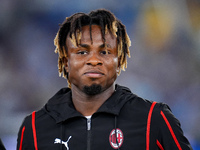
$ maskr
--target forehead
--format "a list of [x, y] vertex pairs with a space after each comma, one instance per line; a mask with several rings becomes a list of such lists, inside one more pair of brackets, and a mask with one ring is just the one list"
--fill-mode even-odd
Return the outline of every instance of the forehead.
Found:
[[[84, 43], [93, 45], [98, 44], [96, 45], [101, 44], [103, 43], [103, 39], [101, 31], [101, 27], [98, 25], [91, 25], [91, 29], [89, 25], [85, 25], [87, 26], [83, 26], [81, 30], [81, 36], [80, 43], [82, 44]], [[112, 48], [113, 46], [113, 48], [117, 46], [117, 39], [109, 30], [105, 35], [105, 43], [111, 45]], [[66, 42], [67, 46], [70, 46], [72, 44], [70, 39], [68, 35]], [[91, 40], [92, 38], [92, 42]]]

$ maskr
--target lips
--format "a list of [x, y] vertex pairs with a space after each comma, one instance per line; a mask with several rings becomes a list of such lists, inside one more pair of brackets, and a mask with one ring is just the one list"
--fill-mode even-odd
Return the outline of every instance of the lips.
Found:
[[91, 78], [99, 78], [103, 76], [105, 74], [99, 71], [93, 70], [91, 70], [86, 72], [85, 71], [84, 75]]

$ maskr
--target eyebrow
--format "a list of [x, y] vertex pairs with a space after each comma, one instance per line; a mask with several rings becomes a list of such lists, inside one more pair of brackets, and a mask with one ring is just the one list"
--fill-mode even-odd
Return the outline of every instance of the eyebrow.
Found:
[[[107, 46], [109, 48], [111, 48], [111, 45], [109, 44], [103, 44], [99, 46], [99, 48], [103, 48]], [[80, 44], [77, 46], [85, 48], [89, 48], [90, 46], [86, 44]]]
[[102, 48], [107, 47], [109, 48], [112, 48], [110, 44], [103, 44], [98, 47]]
[[78, 47], [89, 48], [90, 46], [86, 44], [79, 44]]

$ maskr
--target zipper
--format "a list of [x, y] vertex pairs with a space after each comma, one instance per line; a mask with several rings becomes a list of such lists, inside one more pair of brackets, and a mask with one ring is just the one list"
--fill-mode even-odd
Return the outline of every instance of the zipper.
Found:
[[87, 150], [90, 150], [91, 148], [90, 149], [91, 145], [91, 118], [87, 118]]
[[87, 118], [87, 130], [89, 131], [91, 128], [91, 118]]

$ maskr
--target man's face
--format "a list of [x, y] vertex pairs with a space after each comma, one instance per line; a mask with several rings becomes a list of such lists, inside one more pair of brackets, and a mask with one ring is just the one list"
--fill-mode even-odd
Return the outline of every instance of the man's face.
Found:
[[92, 41], [94, 42], [91, 42], [90, 31], [89, 26], [86, 26], [82, 27], [82, 34], [80, 43], [78, 46], [74, 46], [71, 41], [68, 35], [66, 42], [68, 50], [68, 57], [65, 64], [65, 68], [68, 73], [68, 78], [71, 84], [71, 87], [75, 86], [82, 91], [84, 91], [84, 87], [87, 86], [89, 87], [93, 85], [97, 85], [101, 86], [101, 91], [103, 91], [110, 87], [113, 84], [117, 77], [117, 72], [119, 68], [118, 65], [117, 42], [116, 37], [110, 33], [108, 32], [105, 36], [105, 41], [106, 39], [105, 45], [102, 38], [101, 30], [100, 26], [96, 25], [92, 25]]

